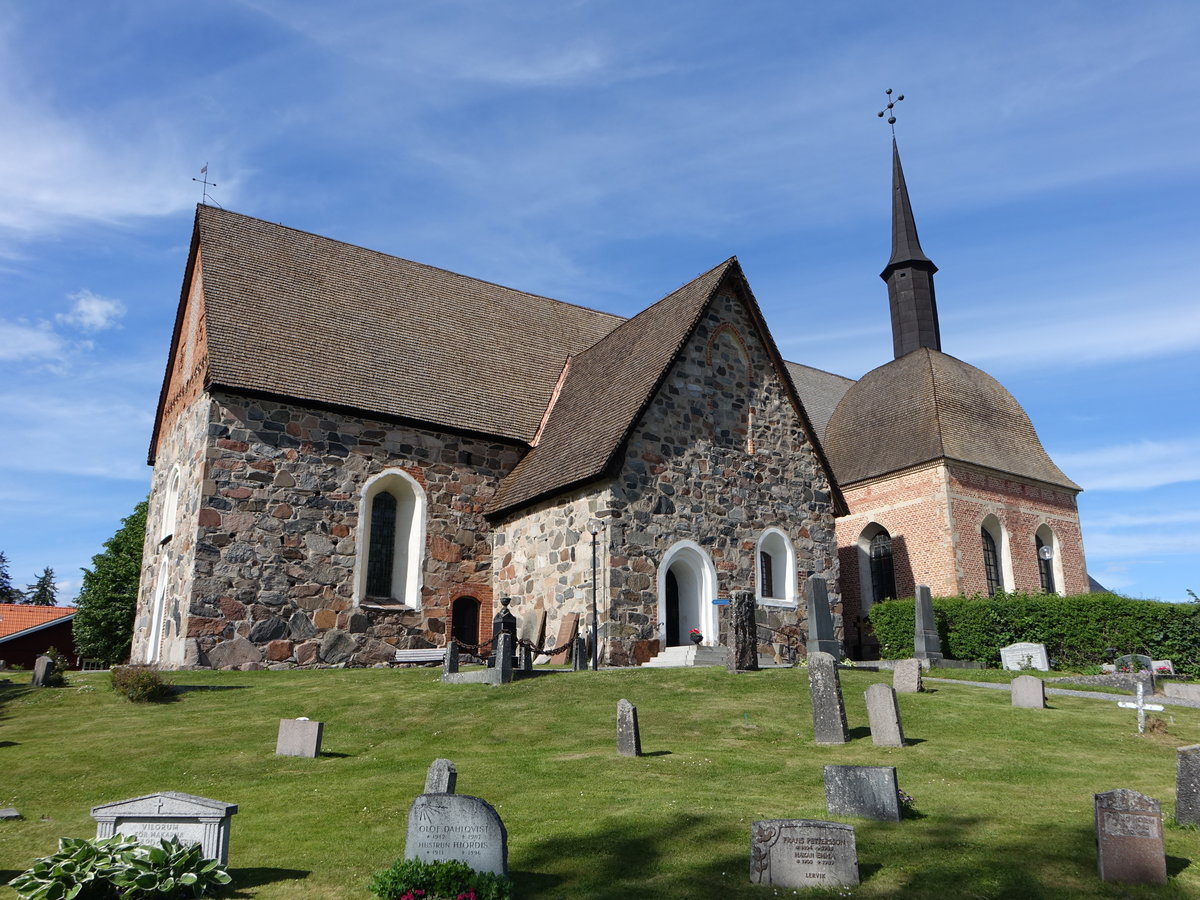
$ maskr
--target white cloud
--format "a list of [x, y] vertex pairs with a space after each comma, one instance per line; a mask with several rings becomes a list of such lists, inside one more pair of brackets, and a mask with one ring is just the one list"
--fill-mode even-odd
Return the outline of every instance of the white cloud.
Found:
[[0, 361], [60, 361], [67, 352], [67, 343], [45, 323], [33, 325], [25, 323], [0, 320]]
[[1087, 490], [1109, 490], [1118, 491], [1141, 490], [1170, 484], [1200, 480], [1200, 455], [1195, 451], [1200, 442], [1199, 437], [1173, 440], [1145, 440], [1080, 452], [1057, 452], [1055, 458], [1061, 468], [1072, 473], [1072, 478]]
[[113, 326], [124, 314], [126, 310], [124, 304], [117, 300], [103, 297], [85, 289], [71, 295], [74, 304], [70, 312], [56, 316], [58, 321], [92, 332], [101, 331]]

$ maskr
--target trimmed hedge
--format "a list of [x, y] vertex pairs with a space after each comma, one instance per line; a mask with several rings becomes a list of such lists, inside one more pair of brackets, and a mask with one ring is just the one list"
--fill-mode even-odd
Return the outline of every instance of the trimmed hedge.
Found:
[[[1043, 643], [1058, 669], [1077, 669], [1109, 661], [1106, 648], [1115, 647], [1118, 655], [1141, 653], [1156, 659], [1171, 659], [1178, 673], [1200, 677], [1200, 604], [1174, 604], [1128, 598], [1106, 593], [1069, 596], [1012, 594], [991, 596], [934, 598], [933, 606], [943, 652], [951, 659], [972, 660], [999, 667], [999, 648], [1021, 641]], [[908, 658], [914, 649], [914, 599], [888, 600], [871, 608], [869, 616], [884, 659]]]

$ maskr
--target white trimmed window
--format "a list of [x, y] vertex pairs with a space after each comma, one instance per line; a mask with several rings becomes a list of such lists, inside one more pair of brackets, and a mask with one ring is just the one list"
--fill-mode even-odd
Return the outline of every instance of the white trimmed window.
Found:
[[426, 496], [420, 484], [407, 473], [393, 468], [373, 477], [364, 486], [359, 512], [359, 531], [356, 554], [355, 603], [362, 605], [374, 602], [397, 603], [419, 610], [425, 536]]
[[1063, 579], [1060, 541], [1048, 524], [1043, 523], [1035, 532], [1035, 546], [1038, 564], [1040, 588], [1044, 594], [1063, 593]]
[[986, 590], [988, 596], [992, 596], [1001, 591], [1012, 591], [1014, 587], [1010, 547], [1007, 533], [997, 516], [989, 513], [984, 519], [981, 525], [981, 534]]
[[774, 606], [795, 606], [797, 602], [795, 554], [790, 539], [779, 528], [768, 528], [761, 534], [756, 547], [756, 599], [759, 604]]

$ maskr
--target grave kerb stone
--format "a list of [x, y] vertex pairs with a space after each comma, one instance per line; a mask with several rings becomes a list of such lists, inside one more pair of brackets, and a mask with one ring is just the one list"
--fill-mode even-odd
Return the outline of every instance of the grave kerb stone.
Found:
[[868, 818], [883, 821], [900, 821], [901, 817], [896, 768], [884, 766], [828, 765], [824, 766], [824, 783], [828, 815]]
[[106, 838], [118, 833], [155, 847], [159, 841], [175, 837], [185, 844], [200, 844], [204, 858], [217, 859], [222, 866], [227, 865], [231, 815], [238, 813], [237, 805], [179, 792], [161, 792], [93, 807], [90, 813], [97, 823], [97, 839]]
[[450, 759], [438, 758], [433, 761], [428, 770], [424, 791], [425, 794], [453, 794], [456, 788], [457, 772], [455, 764]]
[[620, 699], [617, 705], [617, 751], [620, 756], [637, 757], [641, 755], [640, 733], [636, 706], [626, 699]]
[[878, 683], [870, 686], [865, 692], [865, 698], [873, 745], [885, 747], [903, 747], [905, 743], [895, 691], [889, 684]]
[[1040, 643], [1024, 642], [1019, 642], [999, 649], [1003, 668], [1007, 670], [1030, 670], [1049, 671], [1050, 667], [1045, 645]]
[[817, 652], [828, 653], [838, 660], [842, 658], [841, 643], [835, 638], [832, 617], [829, 604], [827, 586], [824, 578], [814, 575], [807, 579], [808, 595], [808, 637], [806, 649], [809, 655]]
[[484, 800], [470, 795], [444, 794], [422, 794], [414, 800], [409, 810], [404, 859], [416, 858], [428, 862], [459, 860], [476, 871], [507, 876], [507, 832], [496, 810]]
[[756, 820], [752, 825], [751, 838], [750, 882], [758, 884], [767, 884], [782, 887], [819, 887], [852, 886], [860, 883], [854, 828], [847, 824], [805, 819]]
[[1011, 698], [1012, 706], [1020, 708], [1030, 708], [1041, 709], [1045, 708], [1045, 685], [1042, 679], [1029, 675], [1021, 675], [1014, 678], [1011, 683]]
[[277, 738], [276, 755], [309, 758], [316, 758], [320, 754], [323, 732], [323, 723], [302, 718], [280, 720]]
[[1094, 795], [1098, 871], [1101, 880], [1137, 884], [1163, 884], [1167, 881], [1160, 806], [1158, 801], [1132, 790], [1119, 789]]
[[848, 730], [836, 659], [831, 655], [822, 651], [808, 654], [808, 671], [814, 729], [814, 741], [819, 744], [839, 744], [848, 742]]

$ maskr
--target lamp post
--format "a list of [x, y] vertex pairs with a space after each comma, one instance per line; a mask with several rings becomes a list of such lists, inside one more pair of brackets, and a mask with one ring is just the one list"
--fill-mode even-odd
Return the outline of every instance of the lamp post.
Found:
[[592, 599], [592, 671], [598, 671], [598, 645], [599, 641], [597, 601], [597, 570], [598, 536], [604, 528], [603, 522], [597, 519], [590, 519], [587, 525], [587, 530], [591, 534], [592, 556], [592, 573], [591, 577]]

